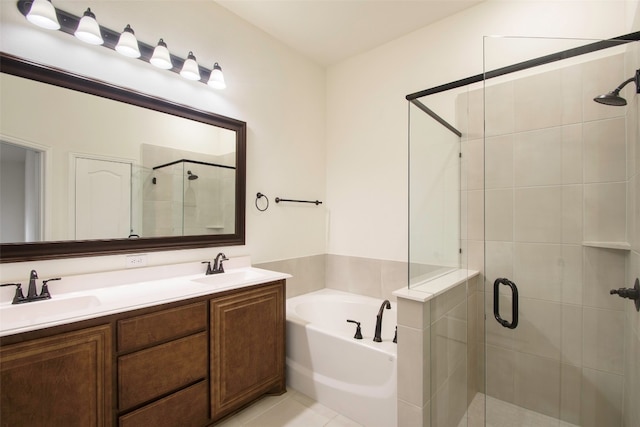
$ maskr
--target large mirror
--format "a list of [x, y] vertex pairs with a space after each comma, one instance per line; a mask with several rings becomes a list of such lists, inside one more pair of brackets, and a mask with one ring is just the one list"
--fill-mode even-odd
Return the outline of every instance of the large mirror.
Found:
[[10, 262], [68, 257], [245, 244], [246, 123], [164, 100], [5, 54], [0, 53], [0, 211], [0, 262]]

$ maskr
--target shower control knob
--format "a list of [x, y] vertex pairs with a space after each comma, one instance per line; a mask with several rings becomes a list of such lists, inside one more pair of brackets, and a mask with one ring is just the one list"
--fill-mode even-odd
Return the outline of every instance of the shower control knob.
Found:
[[636, 278], [633, 288], [622, 288], [609, 290], [611, 295], [617, 295], [622, 298], [626, 298], [635, 301], [636, 310], [640, 312], [640, 279]]

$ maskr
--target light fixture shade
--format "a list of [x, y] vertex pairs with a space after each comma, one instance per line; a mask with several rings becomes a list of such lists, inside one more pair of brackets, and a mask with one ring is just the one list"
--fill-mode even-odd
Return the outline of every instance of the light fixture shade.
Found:
[[169, 51], [165, 42], [161, 39], [160, 39], [150, 59], [150, 63], [155, 66], [162, 69], [169, 69], [173, 68], [173, 64], [172, 64]]
[[31, 8], [26, 17], [28, 21], [42, 28], [57, 30], [61, 28], [57, 17], [56, 11], [50, 0], [34, 0], [31, 6]]
[[225, 89], [226, 85], [222, 71], [222, 70], [217, 61], [214, 66], [207, 84], [211, 87], [215, 89]]
[[121, 34], [118, 43], [115, 48], [115, 50], [125, 56], [133, 58], [137, 58], [141, 56], [137, 40], [134, 32], [128, 23], [127, 25]]
[[196, 58], [190, 50], [188, 57], [183, 66], [180, 72], [180, 75], [187, 79], [196, 81], [200, 79], [199, 67], [197, 63]]
[[91, 12], [90, 8], [87, 8], [82, 17], [74, 34], [77, 38], [87, 43], [96, 45], [100, 45], [104, 43], [100, 30], [99, 26], [95, 18], [95, 15]]

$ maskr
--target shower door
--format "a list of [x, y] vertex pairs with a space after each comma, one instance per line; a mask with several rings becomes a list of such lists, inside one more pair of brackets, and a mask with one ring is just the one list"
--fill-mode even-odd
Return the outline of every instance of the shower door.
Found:
[[[621, 44], [613, 43], [598, 51], [586, 53], [485, 80], [480, 101], [469, 110], [484, 117], [484, 202], [481, 208], [484, 213], [484, 316], [484, 393], [478, 393], [472, 405], [484, 406], [485, 426], [542, 426], [625, 427], [637, 426], [639, 412], [640, 368], [640, 315], [631, 302], [610, 294], [611, 289], [631, 287], [640, 270], [639, 199], [640, 182], [639, 97], [632, 82], [619, 93], [629, 101], [627, 106], [608, 106], [593, 102], [594, 97], [612, 91], [640, 68], [640, 50], [637, 42]], [[514, 38], [486, 38], [484, 51], [486, 72], [592, 43], [594, 41]]]

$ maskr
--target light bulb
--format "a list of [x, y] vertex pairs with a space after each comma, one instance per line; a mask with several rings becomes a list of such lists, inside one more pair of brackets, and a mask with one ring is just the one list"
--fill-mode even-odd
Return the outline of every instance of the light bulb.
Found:
[[137, 39], [136, 39], [134, 31], [131, 28], [129, 24], [127, 25], [121, 34], [118, 43], [115, 48], [116, 51], [127, 57], [136, 58], [140, 57], [140, 52]]
[[56, 30], [60, 29], [60, 25], [58, 21], [56, 11], [50, 0], [34, 0], [30, 10], [26, 17], [28, 21], [42, 28]]
[[200, 80], [200, 76], [199, 69], [196, 59], [192, 52], [190, 50], [187, 60], [185, 61], [181, 71], [180, 70], [180, 75], [187, 79], [196, 81]]
[[169, 69], [174, 68], [170, 58], [170, 54], [166, 44], [161, 37], [156, 47], [150, 60], [150, 63], [155, 66], [162, 69]]
[[78, 27], [74, 34], [77, 38], [87, 43], [96, 45], [100, 45], [104, 43], [104, 41], [101, 35], [99, 26], [95, 18], [95, 15], [91, 12], [90, 8], [87, 8], [79, 22]]
[[222, 70], [217, 61], [214, 66], [207, 84], [211, 87], [215, 89], [225, 89], [226, 85], [222, 71]]

